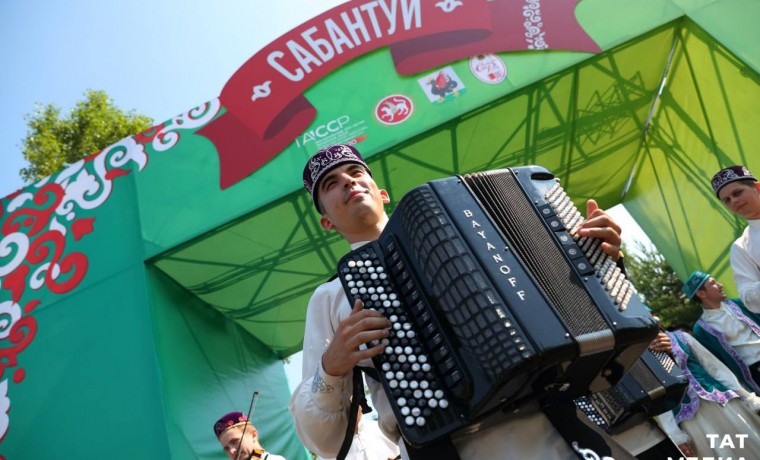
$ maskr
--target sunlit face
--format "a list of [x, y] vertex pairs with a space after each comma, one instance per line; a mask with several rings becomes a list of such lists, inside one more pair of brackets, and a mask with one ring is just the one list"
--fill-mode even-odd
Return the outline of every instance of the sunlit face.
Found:
[[723, 290], [723, 285], [715, 280], [714, 278], [710, 277], [697, 292], [696, 294], [700, 299], [704, 305], [711, 304], [718, 304], [727, 298], [727, 297]]
[[384, 215], [384, 204], [389, 202], [387, 191], [379, 189], [373, 178], [361, 164], [347, 163], [336, 167], [328, 172], [320, 181], [318, 185], [318, 197], [322, 212], [321, 224], [325, 230], [335, 229], [343, 235], [362, 232], [365, 227], [375, 225], [382, 220]]
[[220, 435], [219, 440], [228, 458], [240, 460], [248, 460], [255, 450], [262, 450], [258, 440], [258, 433], [254, 425], [246, 424], [244, 433], [243, 426], [236, 426], [228, 429]]
[[719, 197], [724, 205], [734, 213], [746, 219], [760, 219], [760, 183], [749, 183], [742, 181], [737, 181], [726, 185], [719, 191]]

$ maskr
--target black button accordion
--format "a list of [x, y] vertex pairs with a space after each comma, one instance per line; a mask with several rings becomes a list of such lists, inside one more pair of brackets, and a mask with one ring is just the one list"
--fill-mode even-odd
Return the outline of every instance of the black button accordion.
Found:
[[338, 262], [338, 274], [351, 305], [357, 299], [388, 318], [393, 325], [384, 353], [373, 359], [405, 440], [418, 447], [474, 423], [493, 412], [531, 400], [570, 401], [592, 392], [605, 390], [617, 383], [645, 350], [659, 328], [615, 262], [602, 249], [600, 240], [579, 237], [574, 228], [584, 220], [553, 175], [542, 167], [532, 166], [483, 172], [433, 181], [412, 190], [401, 199], [379, 239], [347, 254]]
[[616, 434], [631, 428], [647, 419], [673, 409], [679, 404], [688, 386], [688, 380], [673, 359], [666, 353], [647, 350], [616, 385], [610, 389], [575, 399], [576, 406], [593, 422], [608, 433]]

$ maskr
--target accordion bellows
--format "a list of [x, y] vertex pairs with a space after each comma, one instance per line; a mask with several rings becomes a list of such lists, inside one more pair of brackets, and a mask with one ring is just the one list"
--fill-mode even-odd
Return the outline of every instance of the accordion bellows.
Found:
[[549, 170], [535, 166], [488, 171], [433, 181], [412, 190], [402, 198], [379, 239], [351, 252], [339, 261], [338, 272], [351, 305], [358, 298], [390, 319], [393, 330], [386, 342], [386, 352], [373, 359], [406, 441], [420, 446], [475, 422], [494, 411], [537, 399], [567, 401], [614, 386], [637, 360], [657, 333], [659, 327], [615, 262], [604, 253], [598, 240], [578, 237], [574, 228], [584, 220]]

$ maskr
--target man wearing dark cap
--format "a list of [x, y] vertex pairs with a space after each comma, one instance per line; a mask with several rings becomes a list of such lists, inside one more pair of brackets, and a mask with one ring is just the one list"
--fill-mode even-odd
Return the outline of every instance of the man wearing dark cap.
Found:
[[228, 458], [236, 460], [248, 460], [252, 459], [263, 460], [286, 460], [284, 457], [266, 452], [260, 443], [257, 429], [251, 424], [246, 415], [240, 412], [230, 412], [221, 417], [214, 425], [214, 432], [222, 446]]
[[682, 288], [682, 293], [688, 298], [702, 306], [703, 312], [693, 328], [694, 337], [725, 364], [748, 390], [760, 394], [760, 317], [747, 310], [740, 299], [728, 299], [723, 290], [723, 285], [707, 273], [700, 271], [694, 271]]
[[739, 292], [740, 297], [748, 309], [756, 313], [760, 313], [760, 184], [745, 166], [735, 165], [721, 170], [713, 176], [711, 183], [716, 195], [731, 212], [747, 220], [748, 224], [743, 233], [732, 245], [730, 253], [731, 266], [734, 273], [734, 280]]
[[[350, 306], [338, 278], [318, 286], [308, 305], [303, 350], [302, 381], [293, 393], [289, 405], [299, 437], [309, 450], [323, 457], [336, 457], [343, 442], [349, 417], [353, 380], [353, 368], [357, 365], [372, 367], [371, 358], [383, 352], [386, 345], [364, 346], [374, 340], [381, 341], [387, 337], [392, 323], [372, 309], [363, 309], [360, 301]], [[319, 151], [308, 160], [303, 174], [304, 186], [311, 195], [316, 209], [321, 214], [320, 223], [324, 230], [338, 232], [355, 249], [379, 237], [388, 221], [383, 205], [390, 202], [388, 193], [376, 184], [369, 168], [357, 150], [350, 145], [333, 145]], [[471, 434], [457, 434], [452, 440], [460, 459], [535, 458], [569, 459], [577, 457], [542, 412], [522, 410], [507, 421]], [[590, 199], [588, 206], [588, 218], [579, 229], [581, 236], [603, 239], [602, 248], [615, 259], [619, 258], [620, 228]], [[379, 415], [379, 427], [388, 438], [399, 443], [400, 433], [387, 396], [379, 382], [367, 379], [373, 403]], [[410, 455], [402, 444], [402, 455], [406, 460]]]

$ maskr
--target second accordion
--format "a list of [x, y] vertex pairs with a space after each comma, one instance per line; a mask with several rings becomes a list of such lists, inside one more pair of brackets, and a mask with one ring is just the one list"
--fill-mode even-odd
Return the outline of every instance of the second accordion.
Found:
[[351, 305], [359, 299], [391, 320], [392, 329], [384, 352], [373, 359], [405, 440], [413, 445], [423, 445], [480, 420], [492, 412], [533, 400], [567, 401], [614, 386], [641, 356], [658, 331], [658, 325], [614, 260], [605, 254], [598, 239], [580, 238], [575, 229], [584, 220], [554, 176], [543, 167], [529, 166], [496, 170], [436, 180], [413, 189], [401, 199], [379, 239], [345, 255], [338, 263], [338, 274]]

